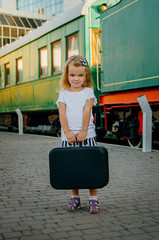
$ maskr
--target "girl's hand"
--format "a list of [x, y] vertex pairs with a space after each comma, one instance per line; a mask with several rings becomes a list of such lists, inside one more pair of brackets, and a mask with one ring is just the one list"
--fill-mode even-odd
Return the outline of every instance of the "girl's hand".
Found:
[[85, 139], [87, 135], [87, 131], [82, 130], [76, 134], [75, 133], [75, 137], [77, 137], [77, 141], [79, 142], [83, 142]]
[[71, 144], [76, 141], [76, 138], [74, 133], [70, 131], [67, 131], [69, 132], [65, 133], [65, 135], [69, 143]]

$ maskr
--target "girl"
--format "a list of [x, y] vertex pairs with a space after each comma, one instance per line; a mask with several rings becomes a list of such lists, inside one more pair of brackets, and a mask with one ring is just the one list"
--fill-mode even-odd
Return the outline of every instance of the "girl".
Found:
[[[93, 122], [93, 118], [92, 111], [93, 104], [95, 105], [97, 101], [93, 91], [93, 83], [89, 66], [87, 60], [81, 56], [77, 55], [69, 58], [66, 63], [64, 69], [63, 75], [60, 84], [60, 92], [59, 97], [56, 103], [57, 103], [59, 110], [60, 121], [62, 128], [61, 136], [62, 140], [62, 146], [65, 147], [75, 146], [79, 144], [77, 143], [81, 141], [83, 146], [96, 146], [96, 138], [95, 127]], [[72, 189], [72, 197], [67, 209], [70, 212], [78, 210], [81, 206], [79, 193], [79, 189]], [[99, 203], [97, 199], [97, 189], [89, 189], [90, 195], [89, 199], [90, 213], [99, 213]]]

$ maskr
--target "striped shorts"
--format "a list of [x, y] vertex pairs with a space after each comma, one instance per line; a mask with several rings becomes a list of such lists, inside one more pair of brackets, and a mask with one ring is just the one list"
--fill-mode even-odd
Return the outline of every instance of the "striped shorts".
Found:
[[89, 138], [84, 140], [84, 142], [74, 142], [71, 144], [66, 140], [62, 141], [62, 147], [76, 147], [83, 146], [81, 147], [86, 146], [96, 146], [97, 144], [96, 137], [92, 137], [94, 138]]

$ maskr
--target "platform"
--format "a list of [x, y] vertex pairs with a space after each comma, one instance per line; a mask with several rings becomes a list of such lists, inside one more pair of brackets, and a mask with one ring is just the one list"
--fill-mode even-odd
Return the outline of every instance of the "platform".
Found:
[[88, 190], [80, 190], [82, 207], [79, 211], [72, 213], [66, 211], [67, 205], [70, 200], [70, 190], [56, 190], [52, 188], [49, 182], [49, 163], [48, 156], [51, 149], [55, 147], [61, 146], [61, 140], [57, 138], [53, 137], [25, 134], [20, 136], [18, 133], [0, 132], [0, 239], [23, 240], [54, 240], [58, 239], [65, 240], [101, 240], [105, 239], [110, 240], [149, 240], [158, 239], [159, 233], [159, 151], [153, 151], [150, 153], [143, 153], [141, 149], [134, 149], [127, 147], [98, 143], [98, 145], [104, 145], [107, 149], [109, 154], [110, 176], [110, 181], [108, 185], [98, 191], [98, 195], [100, 203], [100, 213], [92, 215], [88, 211]]

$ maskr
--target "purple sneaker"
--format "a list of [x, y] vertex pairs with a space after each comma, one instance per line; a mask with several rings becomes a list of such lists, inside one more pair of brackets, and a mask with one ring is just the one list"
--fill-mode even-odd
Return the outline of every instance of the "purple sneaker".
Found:
[[89, 208], [89, 213], [93, 213], [94, 214], [99, 213], [99, 202], [95, 200], [90, 200], [89, 202], [90, 210]]
[[73, 197], [72, 196], [71, 201], [68, 206], [67, 209], [69, 212], [73, 212], [79, 210], [77, 209], [81, 208], [80, 198]]

